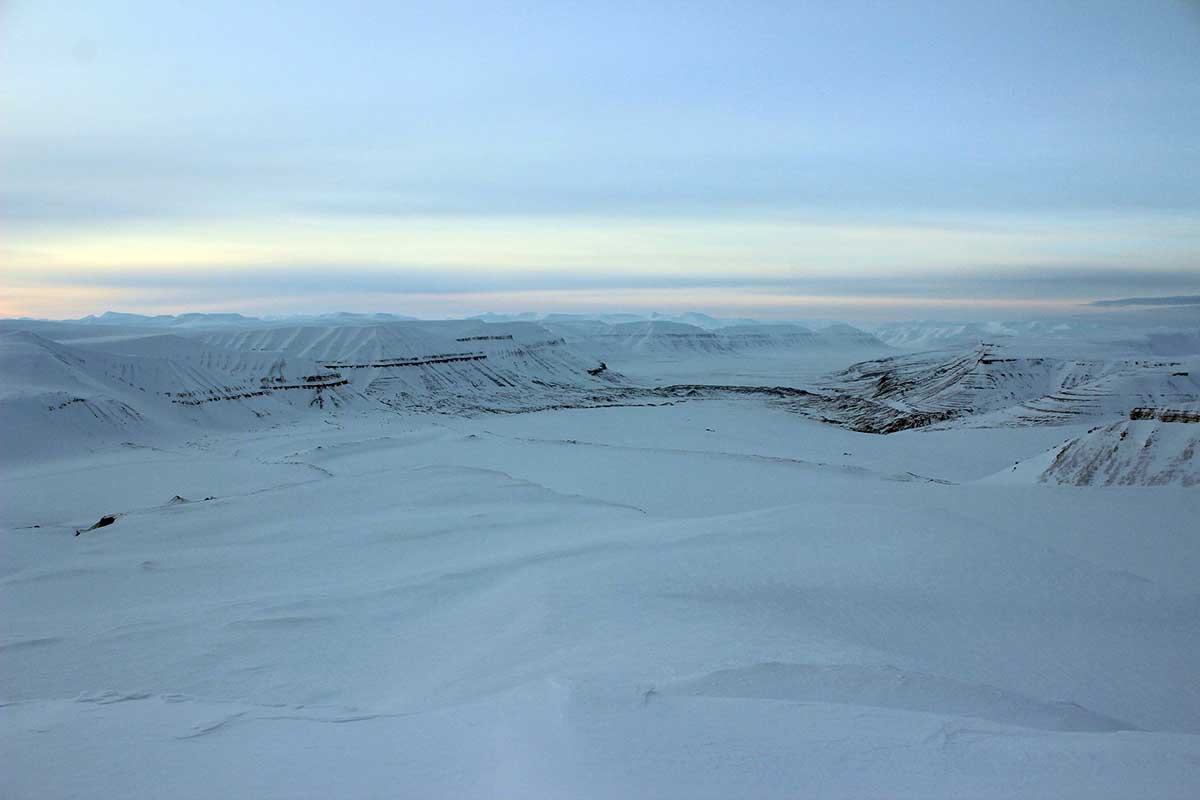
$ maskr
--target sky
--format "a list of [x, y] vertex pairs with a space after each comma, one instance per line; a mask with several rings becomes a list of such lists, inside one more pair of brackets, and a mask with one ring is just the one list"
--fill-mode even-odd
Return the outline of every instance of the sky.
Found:
[[63, 318], [111, 309], [151, 313], [209, 310], [248, 312], [387, 311], [433, 317], [491, 311], [685, 310], [758, 317], [1008, 318], [1064, 311], [1096, 299], [1200, 293], [1200, 0], [980, 2], [496, 2], [137, 2], [0, 0], [0, 315]]

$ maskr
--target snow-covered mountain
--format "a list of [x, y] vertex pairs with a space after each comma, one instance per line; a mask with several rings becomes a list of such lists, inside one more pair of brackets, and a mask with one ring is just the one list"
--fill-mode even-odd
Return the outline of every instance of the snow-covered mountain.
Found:
[[[93, 442], [121, 440], [144, 426], [237, 428], [266, 418], [275, 423], [315, 409], [370, 408], [461, 413], [671, 401], [683, 396], [751, 395], [796, 412], [866, 432], [885, 433], [939, 424], [991, 427], [1074, 424], [1122, 417], [1135, 407], [1162, 407], [1190, 403], [1200, 397], [1196, 358], [1076, 359], [1025, 355], [1013, 345], [984, 344], [962, 352], [938, 351], [859, 362], [815, 384], [724, 387], [672, 383], [664, 389], [622, 376], [619, 365], [675, 360], [701, 370], [707, 359], [736, 360], [739, 355], [768, 354], [779, 363], [886, 350], [879, 339], [849, 325], [832, 325], [816, 330], [792, 324], [727, 325], [712, 330], [664, 319], [616, 322], [562, 315], [549, 322], [486, 322], [482, 320], [399, 321], [334, 315], [321, 323], [259, 320], [225, 324], [185, 324], [196, 315], [180, 315], [155, 324], [114, 315], [110, 323], [29, 323], [30, 331], [7, 325], [3, 358], [11, 396], [5, 414], [26, 427], [54, 427], [70, 415]], [[51, 378], [37, 372], [57, 369]]]
[[1132, 418], [1094, 428], [1060, 446], [1020, 463], [996, 476], [997, 480], [1008, 483], [1033, 482], [1080, 486], [1200, 486], [1200, 405], [1187, 409], [1140, 409], [1131, 414]]
[[163, 327], [170, 326], [174, 327], [221, 326], [254, 324], [260, 321], [256, 318], [249, 317], [236, 313], [188, 313], [177, 315], [156, 315], [152, 316], [130, 313], [108, 311], [98, 315], [90, 315], [74, 321], [82, 324]]
[[[567, 346], [561, 337], [531, 323], [490, 324], [474, 321], [361, 323], [302, 325], [204, 326], [191, 333], [177, 325], [120, 327], [114, 335], [73, 338], [68, 345], [22, 329], [0, 333], [0, 368], [6, 381], [0, 418], [9, 439], [5, 454], [70, 448], [72, 436], [64, 436], [68, 421], [92, 444], [137, 438], [146, 426], [177, 432], [245, 426], [267, 418], [275, 422], [317, 409], [382, 407], [401, 410], [504, 411], [613, 402], [624, 390], [623, 378], [596, 359]], [[70, 324], [53, 329], [70, 336]], [[34, 429], [58, 434], [27, 436]]]
[[1196, 694], [1200, 429], [1200, 356], [1149, 355], [1125, 332], [1105, 342], [1008, 337], [988, 345], [899, 355], [856, 328], [769, 323], [702, 325], [671, 319], [405, 320], [339, 316], [205, 323], [0, 321], [0, 639], [6, 796], [375, 796], [398, 787], [413, 796], [790, 797], [798, 786], [836, 786], [835, 796], [1000, 797], [1013, 793], [1125, 798], [1150, 785], [1163, 796], [1191, 797], [1200, 750], [1200, 694]]
[[514, 410], [599, 401], [604, 393], [620, 386], [620, 375], [600, 367], [600, 362], [568, 346], [563, 339], [540, 325], [524, 322], [502, 323], [451, 320], [347, 326], [290, 326], [208, 333], [202, 337], [208, 343], [243, 352], [279, 352], [307, 359], [345, 377], [359, 393], [393, 407], [474, 410]]
[[882, 325], [874, 330], [875, 336], [892, 347], [927, 350], [962, 347], [971, 348], [983, 342], [1016, 335], [1016, 330], [1011, 326], [1000, 323], [899, 322]]
[[543, 324], [561, 335], [573, 346], [602, 358], [614, 358], [623, 354], [675, 356], [714, 354], [732, 355], [768, 351], [802, 353], [807, 350], [850, 348], [886, 350], [886, 346], [872, 335], [848, 325], [834, 325], [818, 331], [790, 323], [745, 323], [707, 327], [664, 319], [618, 323], [590, 319], [566, 321], [549, 321]]
[[[928, 424], [950, 420], [979, 425], [1057, 425], [1128, 414], [1134, 408], [1188, 404], [1200, 400], [1200, 359], [1145, 359], [1102, 361], [1030, 357], [989, 344], [961, 353], [933, 352], [857, 363], [831, 378], [826, 387], [845, 400], [845, 410], [852, 422], [891, 429], [894, 424]], [[853, 400], [868, 401], [857, 409]]]
[[71, 322], [88, 325], [155, 327], [214, 328], [241, 327], [276, 324], [280, 322], [290, 322], [294, 323], [315, 322], [323, 324], [371, 324], [380, 322], [413, 321], [415, 317], [390, 313], [333, 312], [321, 314], [298, 314], [263, 318], [228, 312], [216, 313], [193, 312], [176, 315], [146, 315], [131, 313], [108, 311], [98, 315], [89, 315]]
[[209, 429], [247, 428], [265, 417], [284, 418], [306, 408], [345, 403], [350, 397], [348, 382], [339, 375], [303, 359], [288, 359], [277, 353], [244, 354], [211, 347], [180, 337], [159, 335], [110, 343], [116, 352], [60, 344], [33, 333], [17, 331], [0, 334], [0, 373], [5, 377], [0, 398], [0, 423], [4, 459], [17, 459], [36, 454], [55, 454], [132, 439], [152, 440], [190, 435]]
[[999, 343], [1037, 355], [1116, 357], [1139, 355], [1200, 355], [1200, 306], [1188, 306], [1112, 312], [1099, 316], [1095, 314], [1036, 320], [977, 322], [970, 323], [927, 321], [886, 323], [873, 328], [874, 334], [889, 346], [911, 350], [968, 349], [983, 343]]
[[557, 312], [545, 313], [525, 312], [513, 314], [501, 314], [490, 312], [470, 317], [473, 319], [488, 322], [537, 322], [548, 324], [583, 322], [599, 322], [611, 324], [642, 322], [672, 322], [685, 324], [708, 330], [713, 330], [736, 325], [750, 325], [759, 324], [757, 320], [742, 318], [722, 318], [699, 312], [690, 311], [673, 314], [654, 312], [648, 314], [630, 313], [569, 313]]

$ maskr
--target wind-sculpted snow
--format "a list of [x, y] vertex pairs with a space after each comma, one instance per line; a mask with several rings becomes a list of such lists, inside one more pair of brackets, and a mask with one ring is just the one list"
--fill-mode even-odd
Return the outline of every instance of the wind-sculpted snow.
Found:
[[853, 664], [794, 664], [773, 662], [717, 671], [700, 677], [685, 679], [661, 688], [664, 694], [692, 696], [769, 699], [793, 702], [842, 702], [884, 708], [896, 708], [927, 712], [951, 712], [998, 722], [1048, 730], [1103, 731], [1132, 730], [1135, 726], [1090, 711], [1074, 703], [1048, 702], [1005, 691], [993, 686], [968, 684], [946, 677], [899, 669], [893, 666], [864, 666]]
[[[332, 320], [43, 323], [0, 336], [0, 735], [5, 797], [797, 797], [1196, 797], [1200, 744], [1200, 576], [1197, 361], [1184, 356], [1066, 357], [1024, 350], [1014, 336], [986, 347], [884, 358], [856, 329], [624, 319], [398, 321], [342, 315]], [[594, 347], [616, 328], [617, 356]]]
[[[695, 420], [700, 408], [627, 409], [461, 420], [458, 429], [413, 418], [385, 426], [368, 419], [336, 431], [322, 424], [213, 443], [201, 473], [179, 454], [139, 455], [122, 466], [156, 475], [141, 500], [134, 485], [122, 485], [124, 497], [63, 509], [14, 495], [0, 520], [5, 715], [0, 722], [8, 791], [15, 796], [86, 794], [99, 785], [112, 794], [303, 796], [316, 788], [355, 797], [398, 784], [423, 796], [730, 796], [793, 797], [795, 781], [823, 780], [834, 796], [857, 796], [874, 785], [925, 796], [1006, 796], [1025, 781], [1066, 796], [1119, 797], [1150, 780], [1168, 797], [1187, 797], [1200, 747], [1200, 697], [1193, 688], [1195, 552], [1183, 518], [1161, 515], [1155, 541], [1192, 582], [1171, 590], [1160, 567], [1130, 565], [1149, 540], [1132, 531], [1115, 552], [1070, 546], [1066, 533], [1111, 542], [1125, 521], [1171, 504], [1186, 512], [1185, 496], [1131, 498], [1127, 515], [1096, 507], [1101, 499], [1035, 495], [1050, 491], [879, 480], [879, 474], [781, 457], [805, 454], [813, 437], [833, 435], [842, 451], [863, 436], [774, 411], [774, 450], [746, 440], [737, 459], [695, 423], [735, 425], [752, 407], [729, 405]], [[46, 492], [68, 495], [89, 472], [40, 470]], [[220, 466], [286, 470], [265, 484], [223, 480]], [[591, 446], [564, 445], [544, 426], [586, 427]], [[132, 755], [180, 766], [154, 775], [127, 766]], [[712, 514], [710, 504], [744, 491], [737, 506]], [[959, 431], [964, 450], [995, 431]], [[1102, 537], [1092, 528], [1108, 515], [1118, 517]], [[173, 475], [190, 503], [165, 491]], [[41, 526], [15, 529], [14, 516]], [[74, 536], [106, 516], [113, 522]]]

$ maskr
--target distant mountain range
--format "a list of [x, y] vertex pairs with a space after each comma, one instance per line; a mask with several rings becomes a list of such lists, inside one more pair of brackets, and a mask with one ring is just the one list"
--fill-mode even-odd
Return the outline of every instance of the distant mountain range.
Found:
[[74, 320], [63, 321], [99, 325], [152, 326], [180, 326], [195, 327], [210, 326], [251, 325], [276, 322], [280, 320], [297, 321], [312, 321], [326, 323], [339, 323], [403, 321], [417, 320], [416, 317], [386, 313], [364, 313], [336, 312], [317, 315], [293, 315], [267, 318], [247, 316], [235, 312], [207, 313], [194, 312], [177, 315], [147, 315], [110, 311], [97, 315], [90, 315]]
[[1142, 297], [1093, 301], [1089, 305], [1097, 307], [1157, 306], [1177, 306], [1200, 305], [1200, 295], [1188, 295], [1186, 296]]

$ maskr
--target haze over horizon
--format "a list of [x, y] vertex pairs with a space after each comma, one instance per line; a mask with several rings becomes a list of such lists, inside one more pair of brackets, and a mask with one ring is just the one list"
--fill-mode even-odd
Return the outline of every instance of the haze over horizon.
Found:
[[486, 311], [681, 311], [781, 319], [814, 316], [962, 318], [1084, 312], [1093, 301], [1197, 293], [1200, 268], [1200, 7], [1193, 2], [937, 3], [754, 4], [737, 10], [714, 4], [443, 3], [433, 7], [388, 3], [187, 4], [91, 2], [64, 6], [11, 0], [0, 8], [0, 315], [63, 318], [117, 309], [150, 314], [213, 310], [280, 314], [343, 310], [455, 316]]

